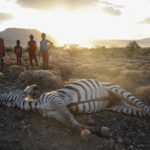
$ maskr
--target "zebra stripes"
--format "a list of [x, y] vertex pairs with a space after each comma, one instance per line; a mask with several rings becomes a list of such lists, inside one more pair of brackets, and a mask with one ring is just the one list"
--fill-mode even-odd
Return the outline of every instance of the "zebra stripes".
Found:
[[[31, 99], [29, 96], [33, 91], [36, 85], [29, 86], [22, 92], [12, 92], [0, 94], [0, 104], [4, 105], [8, 107], [17, 107], [24, 110], [31, 110], [36, 111], [40, 113], [44, 116], [52, 117], [60, 121], [66, 125], [68, 125], [67, 121], [69, 121], [73, 126], [81, 129], [85, 126], [77, 122], [71, 112], [82, 113], [88, 113], [99, 112], [106, 109], [116, 111], [116, 112], [131, 115], [142, 117], [150, 117], [150, 107], [145, 104], [130, 93], [123, 89], [119, 85], [115, 85], [111, 83], [105, 82], [101, 82], [91, 79], [88, 80], [84, 79], [85, 80], [76, 81], [67, 85], [64, 87], [56, 91], [44, 93], [37, 99]], [[112, 93], [119, 98], [118, 103], [114, 105], [110, 106], [111, 102], [109, 98], [112, 96]]]
[[67, 106], [71, 111], [79, 113], [90, 113], [100, 111], [104, 108], [108, 106], [108, 101], [104, 98], [107, 97], [109, 93], [101, 86], [99, 82], [92, 79], [89, 80], [86, 80], [76, 81], [68, 85], [61, 89], [57, 90], [57, 92], [65, 95], [70, 98], [69, 101], [70, 102], [66, 102]]

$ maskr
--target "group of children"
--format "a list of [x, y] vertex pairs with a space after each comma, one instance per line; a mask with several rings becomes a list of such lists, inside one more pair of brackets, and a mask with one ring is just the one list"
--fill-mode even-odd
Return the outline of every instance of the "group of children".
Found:
[[[49, 58], [48, 51], [48, 42], [52, 47], [53, 43], [52, 42], [46, 39], [46, 34], [44, 33], [42, 33], [41, 38], [42, 36], [42, 40], [40, 42], [40, 50], [42, 54], [43, 62], [43, 69], [48, 69], [48, 62]], [[28, 37], [30, 38], [30, 42], [29, 40], [27, 44], [27, 50], [28, 48], [30, 62], [31, 66], [33, 65], [32, 62], [34, 59], [37, 67], [38, 67], [37, 54], [36, 56], [37, 44], [35, 40], [34, 41], [34, 36], [32, 34]], [[20, 41], [18, 40], [17, 39], [16, 44], [15, 48], [14, 48], [17, 60], [17, 65], [21, 65], [22, 49], [22, 47], [20, 45]]]

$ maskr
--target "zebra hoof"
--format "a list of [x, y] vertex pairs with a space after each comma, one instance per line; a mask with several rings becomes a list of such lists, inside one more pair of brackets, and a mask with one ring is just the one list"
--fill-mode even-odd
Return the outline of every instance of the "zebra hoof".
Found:
[[82, 130], [81, 131], [81, 139], [85, 142], [89, 141], [91, 137], [91, 131], [87, 130], [89, 129], [84, 129]]
[[101, 127], [101, 136], [103, 137], [107, 137], [108, 138], [112, 136], [112, 135], [109, 128], [107, 127]]

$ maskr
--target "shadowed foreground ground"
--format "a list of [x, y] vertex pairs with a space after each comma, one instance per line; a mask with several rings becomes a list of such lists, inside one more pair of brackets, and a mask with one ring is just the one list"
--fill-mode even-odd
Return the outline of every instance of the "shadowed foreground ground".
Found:
[[[7, 108], [3, 106], [0, 106], [0, 150], [65, 150], [69, 149], [76, 150], [133, 150], [150, 150], [150, 120], [142, 119], [106, 111], [89, 115], [76, 115], [76, 118], [81, 122], [87, 124], [94, 124], [97, 126], [106, 126], [110, 128], [112, 132], [113, 136], [112, 138], [104, 138], [93, 135], [90, 141], [85, 143], [80, 139], [80, 134], [76, 132], [66, 128], [58, 122], [52, 119], [44, 118], [38, 114], [31, 112], [26, 112], [19, 110], [15, 108]], [[125, 59], [115, 60], [102, 62], [101, 59], [90, 59], [86, 60], [86, 56], [85, 59], [75, 60], [70, 61], [70, 65], [74, 64], [77, 69], [73, 70], [73, 74], [70, 74], [71, 78], [84, 78], [92, 76], [91, 78], [102, 79], [111, 81], [120, 84], [124, 87], [128, 89], [137, 95], [136, 89], [150, 84], [149, 77], [149, 70], [145, 70], [150, 61], [148, 57], [143, 57], [129, 60]], [[17, 74], [12, 73], [12, 71], [6, 69], [5, 74], [1, 75], [0, 80], [0, 93], [6, 92], [18, 89], [23, 89], [28, 83], [23, 81], [18, 77], [16, 80]], [[143, 95], [142, 94], [138, 96], [150, 105], [147, 95]], [[100, 65], [98, 67], [104, 67], [99, 70], [98, 69], [94, 70], [88, 71], [89, 68], [93, 69], [93, 66], [97, 67], [96, 65]], [[114, 69], [110, 71], [116, 73], [110, 75], [109, 69]], [[60, 77], [64, 77], [63, 73]], [[147, 98], [145, 100], [144, 96]], [[58, 68], [61, 66], [57, 66]]]

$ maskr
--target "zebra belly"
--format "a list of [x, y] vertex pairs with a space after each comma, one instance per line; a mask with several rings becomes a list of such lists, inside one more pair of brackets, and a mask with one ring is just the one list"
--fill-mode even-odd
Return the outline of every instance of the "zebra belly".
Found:
[[72, 103], [67, 106], [70, 111], [76, 113], [90, 113], [97, 112], [101, 111], [107, 107], [109, 103], [107, 100], [103, 101], [99, 100], [90, 100], [92, 101], [88, 101], [77, 103]]

